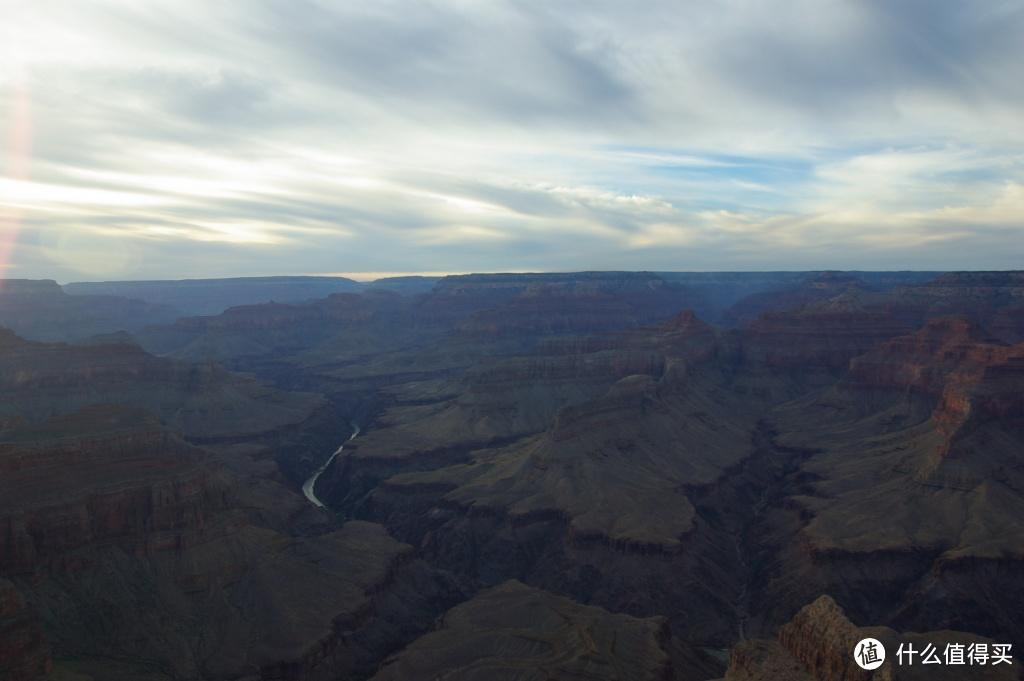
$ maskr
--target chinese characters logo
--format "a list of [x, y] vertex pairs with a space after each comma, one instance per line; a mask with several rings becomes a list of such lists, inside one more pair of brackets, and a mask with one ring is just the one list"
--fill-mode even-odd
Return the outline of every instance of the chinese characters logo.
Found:
[[857, 664], [862, 668], [868, 670], [872, 670], [881, 666], [885, 658], [885, 650], [883, 645], [878, 640], [871, 638], [865, 638], [856, 645], [854, 654]]
[[[985, 643], [946, 643], [943, 650], [931, 643], [923, 643], [921, 648], [916, 648], [913, 643], [901, 642], [894, 663], [899, 666], [928, 665], [937, 665], [994, 666], [1002, 664], [1014, 665], [1011, 655], [1011, 644]], [[886, 656], [886, 652], [881, 642], [872, 638], [865, 638], [857, 643], [854, 649], [854, 658], [858, 666], [866, 670], [874, 670], [882, 665]]]

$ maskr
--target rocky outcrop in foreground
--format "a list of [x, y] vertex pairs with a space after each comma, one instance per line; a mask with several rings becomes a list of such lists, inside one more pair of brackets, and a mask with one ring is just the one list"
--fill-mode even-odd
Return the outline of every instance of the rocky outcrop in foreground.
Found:
[[[967, 678], [988, 681], [1013, 681], [1020, 678], [1020, 661], [1015, 659], [1010, 664], [959, 666], [940, 664], [922, 665], [920, 656], [914, 657], [914, 664], [898, 664], [897, 654], [901, 644], [920, 652], [931, 644], [943, 656], [947, 643], [968, 646], [979, 643], [991, 645], [995, 642], [973, 634], [953, 631], [942, 631], [923, 633], [899, 633], [887, 627], [859, 627], [850, 622], [841, 608], [828, 596], [823, 596], [802, 609], [792, 620], [781, 628], [776, 640], [759, 639], [741, 642], [732, 651], [730, 665], [723, 681], [952, 681]], [[885, 647], [886, 659], [876, 670], [864, 670], [856, 663], [854, 655], [858, 642], [869, 637], [878, 640]]]

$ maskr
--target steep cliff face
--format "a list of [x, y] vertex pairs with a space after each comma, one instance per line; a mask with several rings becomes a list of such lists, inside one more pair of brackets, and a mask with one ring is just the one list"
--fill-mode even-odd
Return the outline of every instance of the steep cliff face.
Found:
[[[997, 473], [992, 468], [1000, 457], [1008, 456], [1004, 446], [992, 442], [987, 452], [978, 450], [979, 438], [993, 437], [995, 432], [1013, 430], [1024, 416], [1024, 402], [1019, 388], [1024, 375], [1024, 345], [1007, 345], [988, 337], [976, 324], [962, 319], [944, 318], [929, 322], [917, 332], [896, 338], [851, 361], [848, 374], [828, 393], [812, 401], [809, 407], [832, 411], [831, 421], [865, 419], [869, 425], [872, 414], [888, 410], [890, 416], [888, 432], [901, 425], [905, 431], [916, 424], [922, 425], [921, 438], [934, 433], [938, 438], [938, 446], [917, 461], [918, 472], [959, 470], [965, 476], [973, 470], [976, 477], [988, 477]], [[1001, 480], [1012, 473], [1004, 472], [997, 475]]]
[[886, 340], [912, 331], [918, 324], [916, 316], [904, 315], [901, 311], [865, 305], [859, 300], [840, 297], [793, 311], [767, 313], [749, 325], [742, 337], [742, 346], [745, 359], [751, 365], [790, 370], [842, 372], [852, 358], [862, 354]]
[[1012, 346], [987, 338], [980, 327], [964, 319], [947, 318], [931, 321], [916, 333], [889, 341], [876, 350], [852, 361], [849, 374], [839, 388], [890, 391], [908, 390], [935, 401], [937, 405], [932, 415], [932, 422], [945, 439], [942, 455], [953, 455], [956, 443], [964, 443], [973, 430], [998, 419], [1005, 425], [1024, 416], [1024, 399], [1019, 388], [1024, 377], [1024, 344]]
[[922, 320], [942, 317], [953, 316], [969, 319], [1004, 342], [1015, 343], [1024, 339], [1024, 277], [1020, 271], [1000, 272], [955, 272], [943, 274], [928, 282], [918, 285], [893, 288], [886, 296], [891, 302], [916, 310]]
[[52, 668], [49, 647], [33, 614], [27, 607], [21, 594], [10, 581], [0, 578], [0, 677], [8, 681], [39, 681], [47, 676]]
[[845, 370], [848, 361], [895, 337], [912, 332], [931, 319], [954, 315], [970, 321], [1007, 342], [1018, 342], [1024, 335], [1024, 289], [1019, 271], [991, 273], [953, 273], [940, 276], [933, 281], [908, 286], [870, 287], [855, 279], [841, 274], [813, 278], [790, 290], [756, 297], [737, 305], [731, 314], [739, 320], [748, 319], [744, 335], [744, 352], [750, 360], [780, 367], [825, 368], [835, 371]]
[[202, 451], [190, 446], [159, 426], [155, 418], [140, 410], [101, 405], [6, 433], [0, 443], [0, 489], [0, 528], [0, 574], [37, 574], [51, 568], [74, 570], [76, 549], [103, 543], [115, 545], [130, 554], [144, 555], [166, 547], [180, 548], [194, 541], [209, 514], [225, 508], [226, 481], [220, 477]]
[[851, 296], [869, 291], [867, 284], [855, 275], [836, 272], [801, 274], [801, 280], [790, 286], [784, 288], [755, 293], [744, 297], [733, 304], [722, 315], [721, 323], [730, 326], [743, 326], [755, 321], [766, 314], [797, 310], [803, 307], [845, 294]]
[[978, 381], [982, 372], [991, 365], [1002, 364], [1020, 353], [1019, 349], [988, 337], [977, 324], [963, 318], [940, 318], [928, 322], [920, 329], [911, 334], [892, 339], [870, 352], [850, 362], [850, 374], [842, 384], [896, 389], [907, 388], [933, 395], [939, 395], [948, 382]]
[[[935, 320], [914, 334], [892, 340], [852, 362], [849, 374], [832, 389], [778, 408], [771, 415], [782, 445], [806, 448], [815, 452], [800, 465], [805, 488], [789, 497], [790, 508], [799, 509], [803, 526], [783, 555], [790, 577], [777, 577], [774, 594], [798, 592], [810, 596], [816, 588], [837, 594], [858, 617], [897, 623], [910, 628], [962, 628], [1018, 642], [1024, 629], [1016, 611], [980, 584], [987, 583], [1012, 601], [1022, 593], [1009, 574], [1024, 564], [1024, 535], [1019, 519], [1024, 511], [1024, 481], [1019, 463], [1022, 412], [1020, 400], [1020, 356], [1024, 348], [988, 341], [975, 325], [963, 320]], [[873, 601], [864, 594], [873, 589], [886, 596]]]

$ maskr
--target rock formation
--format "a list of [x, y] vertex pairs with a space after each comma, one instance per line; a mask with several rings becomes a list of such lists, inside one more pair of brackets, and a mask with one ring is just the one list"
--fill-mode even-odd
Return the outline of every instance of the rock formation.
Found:
[[[782, 445], [815, 450], [801, 465], [805, 488], [788, 500], [807, 519], [785, 559], [788, 572], [805, 585], [840, 595], [860, 618], [885, 620], [913, 628], [958, 628], [1017, 641], [1022, 631], [1018, 613], [1005, 605], [1021, 592], [1012, 575], [1024, 565], [1024, 537], [1019, 519], [1024, 511], [1024, 483], [1020, 463], [1020, 436], [1024, 412], [1020, 398], [1022, 347], [987, 340], [977, 326], [967, 321], [940, 319], [930, 322], [918, 332], [895, 339], [851, 362], [849, 373], [830, 390], [780, 407], [772, 415]], [[865, 593], [876, 585], [885, 596], [872, 601]], [[780, 575], [778, 589], [799, 588]], [[998, 585], [1000, 596], [988, 590]]]
[[[922, 633], [899, 633], [887, 627], [859, 627], [850, 622], [843, 611], [828, 595], [819, 598], [799, 611], [790, 622], [781, 627], [776, 640], [760, 639], [741, 642], [732, 650], [730, 664], [723, 681], [923, 681], [971, 678], [1012, 681], [1020, 678], [1019, 661], [1015, 659], [1008, 663], [962, 666], [939, 664], [923, 664], [921, 656], [898, 658], [901, 644], [920, 652], [932, 645], [943, 662], [947, 644], [969, 646], [980, 643], [990, 647], [996, 642], [969, 633], [952, 631], [942, 631]], [[885, 661], [876, 670], [866, 670], [857, 665], [854, 657], [858, 642], [867, 637], [877, 639], [885, 648]]]

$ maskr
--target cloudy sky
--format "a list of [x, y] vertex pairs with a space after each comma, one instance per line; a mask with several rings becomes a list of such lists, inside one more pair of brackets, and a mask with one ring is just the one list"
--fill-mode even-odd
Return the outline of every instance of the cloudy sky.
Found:
[[620, 269], [689, 270], [786, 269], [1003, 269], [1024, 264], [1024, 0], [721, 0], [716, 2], [568, 0], [475, 1], [161, 0], [0, 0], [0, 276], [81, 280], [309, 273], [360, 273]]

